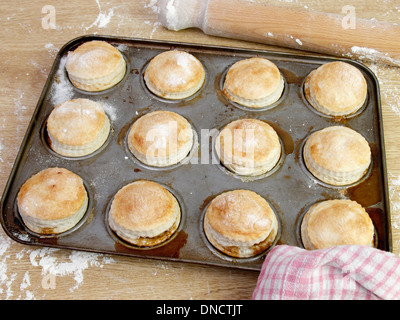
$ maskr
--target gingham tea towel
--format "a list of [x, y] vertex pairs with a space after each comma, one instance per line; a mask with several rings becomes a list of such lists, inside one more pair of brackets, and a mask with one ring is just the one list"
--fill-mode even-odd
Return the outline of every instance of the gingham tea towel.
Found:
[[284, 245], [280, 245], [273, 248], [268, 254], [263, 264], [253, 296], [253, 300], [376, 300], [380, 299], [391, 300], [400, 300], [400, 258], [391, 253], [364, 246], [341, 246], [319, 250], [306, 250], [301, 248]]

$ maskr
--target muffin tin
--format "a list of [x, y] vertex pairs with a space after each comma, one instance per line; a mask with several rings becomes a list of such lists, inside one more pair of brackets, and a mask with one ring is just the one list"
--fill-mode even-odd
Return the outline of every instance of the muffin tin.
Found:
[[[300, 56], [285, 53], [135, 39], [95, 35], [77, 38], [68, 43], [59, 51], [28, 128], [5, 190], [1, 205], [1, 222], [6, 233], [14, 240], [24, 244], [45, 246], [138, 257], [189, 262], [259, 271], [267, 252], [253, 258], [241, 259], [230, 258], [214, 249], [203, 234], [202, 221], [205, 210], [212, 199], [222, 192], [235, 189], [247, 189], [257, 192], [269, 202], [277, 214], [280, 226], [275, 244], [284, 244], [301, 247], [300, 224], [306, 209], [316, 202], [329, 199], [347, 198], [357, 201], [366, 208], [372, 219], [376, 230], [376, 247], [391, 252], [391, 238], [390, 217], [382, 124], [378, 81], [372, 72], [362, 64], [346, 59], [335, 59], [326, 57]], [[152, 249], [135, 247], [121, 241], [108, 227], [107, 218], [109, 207], [113, 197], [120, 188], [133, 181], [142, 179], [152, 180], [164, 186], [175, 195], [181, 206], [183, 218], [178, 230], [170, 240]], [[42, 236], [31, 232], [24, 225], [18, 213], [16, 199], [20, 186], [32, 175], [46, 168], [58, 166], [66, 168], [80, 175], [84, 181], [90, 199], [88, 212], [77, 226], [68, 232], [54, 236]], [[302, 160], [302, 145], [311, 132], [333, 125], [344, 125], [356, 130], [365, 137], [371, 146], [373, 164], [365, 177], [360, 182], [350, 186], [336, 187], [322, 183], [309, 174]], [[273, 126], [282, 141], [283, 155], [278, 165], [272, 172], [261, 177], [243, 177], [232, 174], [217, 161], [214, 151], [214, 141], [217, 133], [228, 123], [241, 118], [253, 118], [266, 121]], [[132, 123], [142, 115], [155, 110], [170, 110], [183, 116], [191, 123], [197, 134], [198, 148], [193, 149], [186, 162], [165, 168], [154, 168], [141, 164], [129, 151], [126, 144], [126, 136]], [[58, 155], [50, 149], [47, 143], [45, 126], [46, 120], [54, 106], [66, 100], [80, 97], [102, 102], [111, 121], [111, 133], [105, 145], [91, 155], [78, 158], [69, 158]], [[360, 69], [368, 82], [368, 102], [355, 116], [347, 118], [335, 118], [322, 115], [309, 106], [304, 97], [303, 82], [308, 74], [322, 64], [338, 60], [348, 62]], [[285, 78], [285, 87], [283, 96], [273, 107], [253, 110], [239, 106], [227, 100], [222, 93], [223, 77], [230, 65], [239, 60], [255, 56], [265, 57], [276, 64]], [[127, 72], [123, 80], [113, 88], [97, 93], [86, 92], [75, 88], [69, 81], [64, 67], [66, 54], [84, 42], [93, 40], [102, 40], [111, 43], [121, 51], [127, 62]], [[143, 80], [143, 73], [150, 59], [165, 50], [178, 49], [192, 53], [202, 62], [207, 74], [205, 84], [193, 97], [177, 101], [166, 100], [155, 96], [146, 87]]]

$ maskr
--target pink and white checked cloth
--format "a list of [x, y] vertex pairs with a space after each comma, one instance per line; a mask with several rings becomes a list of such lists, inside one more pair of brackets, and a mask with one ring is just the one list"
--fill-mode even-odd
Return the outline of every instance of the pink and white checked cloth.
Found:
[[263, 264], [253, 296], [253, 300], [374, 300], [378, 299], [395, 300], [400, 300], [400, 258], [391, 253], [368, 247], [360, 246], [341, 246], [320, 250], [308, 250], [284, 245], [280, 245], [273, 248], [268, 254]]

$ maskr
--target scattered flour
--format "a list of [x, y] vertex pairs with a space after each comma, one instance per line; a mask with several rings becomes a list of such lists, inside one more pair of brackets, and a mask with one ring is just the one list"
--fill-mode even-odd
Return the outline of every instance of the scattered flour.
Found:
[[29, 256], [32, 266], [42, 268], [41, 274], [44, 276], [48, 275], [61, 276], [72, 275], [75, 281], [75, 286], [69, 289], [71, 293], [78, 288], [82, 283], [84, 279], [83, 271], [91, 267], [97, 267], [102, 268], [103, 266], [115, 262], [112, 258], [101, 254], [78, 251], [72, 251], [68, 257], [69, 260], [65, 259], [59, 260], [53, 253], [60, 250], [51, 248], [42, 248], [31, 251]]
[[378, 79], [381, 93], [382, 105], [386, 105], [390, 107], [393, 112], [398, 116], [400, 116], [400, 80], [395, 80], [398, 82], [394, 84], [393, 80], [398, 79], [400, 79], [400, 68], [395, 68], [382, 64], [370, 63], [369, 68], [374, 72]]
[[[391, 206], [391, 211], [396, 213], [400, 212], [400, 175], [396, 175], [388, 173], [389, 185], [389, 199]], [[392, 213], [391, 222], [391, 224], [394, 230], [400, 230], [400, 217], [395, 218]], [[397, 254], [400, 255], [400, 242], [399, 240], [398, 245], [399, 245]]]
[[[151, 20], [144, 21], [144, 24], [153, 26], [149, 33], [148, 28], [132, 28], [132, 16], [130, 13], [130, 9], [132, 6], [130, 1], [121, 2], [120, 4], [115, 5], [110, 1], [95, 0], [98, 11], [96, 18], [92, 23], [83, 22], [77, 25], [67, 25], [57, 24], [55, 29], [59, 32], [66, 31], [69, 33], [73, 31], [77, 34], [88, 34], [86, 33], [97, 34], [102, 29], [113, 28], [109, 30], [114, 34], [126, 34], [131, 29], [131, 36], [136, 37], [143, 37], [152, 38], [154, 33], [161, 25], [157, 20], [158, 0], [144, 0], [144, 8], [149, 10], [149, 14], [153, 16]], [[44, 46], [54, 58], [58, 50], [50, 42]], [[30, 26], [20, 25], [26, 30], [28, 26], [31, 30]]]
[[355, 46], [353, 46], [350, 53], [345, 54], [345, 56], [352, 57], [350, 58], [356, 57], [360, 59], [365, 59], [374, 62], [379, 62], [392, 64], [398, 66], [400, 66], [400, 61], [389, 56], [388, 53], [383, 53], [374, 49], [370, 48]]
[[119, 51], [123, 52], [128, 50], [128, 46], [125, 44], [120, 44], [117, 46], [116, 47]]
[[17, 275], [14, 273], [8, 274], [8, 267], [7, 260], [10, 256], [8, 250], [11, 244], [11, 240], [0, 233], [0, 294], [3, 299], [8, 299], [13, 295], [11, 285]]
[[17, 95], [13, 100], [14, 100], [14, 116], [16, 117], [17, 123], [16, 129], [17, 133], [18, 134], [20, 134], [24, 129], [25, 131], [25, 124], [24, 126], [26, 113], [28, 111], [27, 107], [24, 102], [25, 101], [24, 97], [25, 93], [23, 89], [16, 89]]
[[[159, 9], [158, 4], [158, 0], [148, 0], [146, 4], [145, 3], [144, 8], [148, 8], [151, 9], [151, 10], [154, 15], [155, 20], [157, 14]], [[161, 22], [154, 20], [156, 21], [145, 20], [144, 23], [153, 27], [150, 33], [149, 38], [152, 39], [154, 33], [162, 24]]]
[[105, 112], [109, 117], [111, 121], [116, 121], [118, 112], [114, 105], [109, 104], [103, 101], [101, 103]]
[[153, 28], [149, 36], [150, 39], [154, 38], [153, 37], [154, 32], [161, 26], [163, 25], [159, 22], [154, 22], [147, 20], [143, 22], [147, 25], [151, 25]]
[[[394, 210], [397, 212], [400, 212], [400, 175], [398, 176], [391, 174], [389, 174], [389, 178], [390, 186], [391, 186], [389, 194], [391, 202], [392, 208]], [[395, 224], [394, 226], [396, 229], [400, 229], [400, 228], [399, 224]]]
[[154, 12], [152, 13], [157, 13], [158, 11], [158, 6], [157, 4], [158, 0], [148, 0], [148, 1], [144, 6], [144, 8], [152, 8], [150, 9]]
[[44, 46], [48, 51], [51, 57], [55, 57], [56, 55], [59, 51], [60, 50], [53, 45], [55, 44], [49, 43], [45, 44]]
[[55, 106], [72, 98], [74, 94], [74, 90], [72, 86], [67, 78], [66, 72], [64, 72], [65, 68], [66, 58], [65, 56], [61, 58], [60, 63], [59, 69], [56, 74], [56, 79], [53, 83], [50, 94], [52, 104]]
[[[102, 254], [77, 251], [64, 251], [59, 249], [49, 248], [32, 249], [25, 247], [15, 254], [10, 253], [11, 239], [0, 232], [0, 298], [4, 300], [11, 299], [27, 299], [29, 300], [46, 298], [46, 293], [51, 294], [53, 290], [44, 291], [43, 296], [37, 296], [37, 292], [41, 289], [47, 289], [43, 287], [43, 280], [47, 277], [53, 277], [55, 289], [57, 288], [57, 278], [66, 276], [72, 277], [74, 281], [74, 285], [68, 291], [72, 292], [80, 287], [84, 280], [84, 275], [83, 271], [91, 267], [102, 268], [106, 265], [111, 264], [115, 262], [113, 258]], [[41, 268], [42, 281], [33, 282], [30, 273], [33, 269], [26, 271], [22, 276], [13, 271], [13, 265], [20, 263], [22, 259], [26, 264], [30, 263], [33, 268]], [[21, 293], [15, 297], [15, 290]]]
[[99, 28], [103, 28], [107, 26], [111, 20], [114, 14], [114, 8], [112, 8], [105, 12], [103, 12], [101, 6], [99, 2], [99, 0], [96, 0], [97, 5], [99, 10], [99, 13], [95, 21], [89, 26], [85, 28], [87, 30], [86, 31], [92, 28], [92, 27], [96, 26]]
[[299, 39], [294, 40], [301, 46], [302, 46], [303, 42], [302, 44], [302, 41]]

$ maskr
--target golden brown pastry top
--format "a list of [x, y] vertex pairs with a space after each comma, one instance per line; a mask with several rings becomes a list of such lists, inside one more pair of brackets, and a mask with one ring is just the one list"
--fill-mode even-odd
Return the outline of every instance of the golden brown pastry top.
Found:
[[101, 105], [94, 101], [79, 98], [67, 101], [55, 107], [48, 118], [47, 125], [47, 129], [49, 132], [58, 142], [70, 145], [83, 145], [92, 142], [97, 136], [101, 130], [104, 124], [106, 115]]
[[279, 153], [281, 148], [279, 137], [273, 128], [267, 123], [263, 121], [255, 119], [241, 119], [229, 123], [221, 132], [219, 136], [219, 140], [221, 156], [226, 160], [230, 159], [235, 163], [250, 163], [254, 162], [255, 165], [263, 163], [270, 158], [271, 153], [278, 149], [279, 149]]
[[268, 236], [272, 226], [274, 213], [267, 201], [255, 192], [248, 190], [235, 190], [223, 193], [214, 198], [207, 209], [205, 217], [211, 227], [218, 233], [230, 239], [238, 241], [250, 241]]
[[306, 215], [305, 219], [306, 225], [306, 236], [311, 246], [316, 249], [320, 249], [340, 245], [350, 245], [354, 244], [365, 245], [370, 245], [373, 239], [374, 233], [374, 228], [371, 220], [368, 214], [362, 206], [355, 201], [347, 200], [328, 200], [316, 204], [312, 206]]
[[31, 177], [23, 184], [18, 194], [18, 207], [21, 213], [30, 217], [48, 220], [53, 220], [62, 219], [70, 216], [77, 212], [84, 203], [86, 196], [86, 191], [82, 179], [76, 174], [64, 168], [50, 168], [39, 172]]
[[279, 70], [275, 64], [264, 58], [251, 58], [240, 60], [230, 67], [226, 75], [224, 86], [229, 92], [243, 99], [251, 99], [253, 100], [265, 98], [277, 90], [281, 81], [281, 75]]
[[201, 82], [202, 82], [205, 76], [205, 71], [200, 61], [191, 54], [183, 51], [175, 50], [171, 50], [162, 53], [154, 57], [150, 62], [145, 71], [145, 74], [157, 90], [166, 93], [172, 93], [186, 91], [196, 87]]
[[114, 72], [119, 64], [120, 64], [123, 57], [119, 50], [110, 44], [104, 41], [93, 40], [95, 41], [89, 41], [82, 44], [73, 51], [69, 52], [67, 58], [65, 67], [66, 67], [68, 73], [81, 79], [90, 80], [105, 77]]
[[165, 156], [178, 151], [184, 145], [188, 143], [193, 136], [193, 132], [190, 125], [186, 119], [176, 113], [168, 111], [154, 111], [143, 116], [136, 120], [129, 131], [128, 138], [130, 145], [143, 155], [156, 156]]
[[336, 112], [344, 112], [347, 110], [353, 110], [365, 101], [367, 93], [367, 83], [362, 73], [355, 67], [347, 63], [338, 61], [339, 62], [333, 62], [322, 65], [311, 74], [310, 84], [313, 95], [317, 102], [324, 108]]
[[368, 143], [362, 135], [355, 131], [349, 128], [341, 126], [332, 126], [312, 133], [305, 144], [314, 162], [327, 170], [339, 172], [350, 172], [358, 169], [361, 167], [368, 166], [371, 160], [371, 151]]
[[167, 223], [175, 217], [178, 204], [176, 198], [166, 189], [158, 183], [144, 180], [140, 180], [129, 184], [120, 189], [115, 196], [111, 204], [110, 212], [116, 224], [125, 229], [139, 232], [143, 231], [156, 229], [157, 227]]

